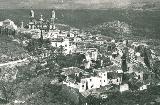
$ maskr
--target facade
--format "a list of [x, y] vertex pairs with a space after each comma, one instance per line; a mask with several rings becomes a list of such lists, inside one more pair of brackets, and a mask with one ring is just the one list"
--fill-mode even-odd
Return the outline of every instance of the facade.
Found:
[[[108, 71], [108, 68], [101, 68], [103, 69], [94, 70], [97, 75], [94, 75], [89, 73], [83, 72], [81, 69], [81, 72], [79, 72], [80, 70], [76, 72], [73, 72], [74, 71], [76, 70], [72, 70], [73, 74], [72, 75], [71, 77], [71, 73], [67, 74], [64, 75], [68, 77], [63, 82], [63, 84], [67, 84], [66, 85], [71, 87], [76, 88], [80, 91], [78, 92], [83, 92], [87, 90], [95, 89], [100, 88], [105, 86], [114, 84], [115, 85], [120, 85], [122, 82], [122, 75], [119, 74], [122, 74], [117, 71], [119, 70], [116, 70], [117, 72]], [[111, 73], [115, 75], [114, 78], [111, 78]], [[78, 82], [76, 78], [79, 78], [79, 80]]]
[[82, 38], [80, 37], [75, 37], [74, 40], [74, 42], [81, 42], [82, 40]]
[[14, 35], [15, 35], [16, 32], [18, 28], [17, 27], [13, 21], [9, 19], [7, 19], [5, 20], [0, 22], [0, 34]]
[[129, 89], [129, 85], [127, 84], [123, 84], [121, 85], [120, 86], [120, 92], [128, 91]]
[[56, 29], [55, 28], [55, 22], [54, 24], [55, 20], [55, 11], [52, 11], [50, 20], [45, 20], [43, 19], [43, 15], [41, 15], [39, 20], [36, 20], [35, 17], [34, 12], [35, 11], [31, 10], [30, 15], [30, 20], [28, 24], [29, 29], [39, 29], [47, 31], [52, 30]]

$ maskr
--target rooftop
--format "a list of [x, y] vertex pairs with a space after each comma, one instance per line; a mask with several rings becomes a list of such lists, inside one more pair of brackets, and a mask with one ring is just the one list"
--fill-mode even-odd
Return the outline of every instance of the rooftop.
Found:
[[119, 72], [121, 69], [121, 67], [117, 65], [110, 65], [112, 66], [108, 66], [103, 68], [96, 69], [94, 70], [100, 72], [111, 71], [109, 72], [114, 71]]
[[62, 69], [62, 73], [61, 74], [66, 76], [69, 75], [77, 73], [83, 72], [85, 71], [77, 67], [70, 67], [68, 68], [64, 68]]

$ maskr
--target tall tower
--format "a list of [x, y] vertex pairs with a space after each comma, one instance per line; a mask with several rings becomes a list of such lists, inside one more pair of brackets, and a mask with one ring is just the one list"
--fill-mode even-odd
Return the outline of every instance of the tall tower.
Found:
[[21, 25], [22, 30], [24, 27], [24, 22], [22, 20]]
[[44, 21], [43, 16], [41, 13], [40, 17], [40, 21], [43, 22]]
[[31, 18], [34, 18], [34, 11], [32, 10], [31, 9], [30, 14]]
[[29, 29], [34, 29], [35, 25], [34, 24], [34, 11], [32, 9], [30, 12], [30, 18], [29, 25]]
[[51, 16], [51, 21], [50, 28], [51, 30], [55, 29], [55, 11], [53, 9]]

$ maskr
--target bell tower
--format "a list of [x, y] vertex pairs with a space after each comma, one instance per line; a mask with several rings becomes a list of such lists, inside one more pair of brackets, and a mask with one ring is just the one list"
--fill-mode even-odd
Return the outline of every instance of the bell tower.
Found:
[[30, 18], [29, 25], [29, 29], [34, 29], [34, 11], [32, 9], [30, 12]]
[[51, 18], [50, 29], [51, 30], [55, 29], [55, 12], [56, 11], [52, 10]]

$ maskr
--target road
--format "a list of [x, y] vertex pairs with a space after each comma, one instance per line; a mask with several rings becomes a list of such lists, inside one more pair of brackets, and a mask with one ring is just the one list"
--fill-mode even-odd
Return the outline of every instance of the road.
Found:
[[14, 67], [12, 66], [21, 65], [23, 63], [28, 63], [30, 61], [26, 58], [24, 59], [15, 61], [7, 62], [9, 63], [4, 63], [0, 64], [0, 67], [9, 66]]

